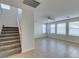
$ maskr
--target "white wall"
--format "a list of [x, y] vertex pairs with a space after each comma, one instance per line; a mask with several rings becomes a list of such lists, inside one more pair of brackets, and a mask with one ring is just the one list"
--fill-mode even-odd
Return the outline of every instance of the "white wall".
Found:
[[21, 44], [22, 42], [22, 52], [28, 51], [29, 50], [34, 49], [34, 35], [33, 37], [34, 33], [34, 17], [33, 12], [31, 7], [24, 5], [22, 7], [23, 12], [22, 15], [23, 18], [21, 22], [22, 36], [21, 42], [22, 40]]
[[1, 0], [2, 3], [4, 3], [17, 7], [21, 8], [23, 11], [21, 24], [22, 36], [21, 35], [22, 39], [21, 40], [22, 52], [28, 51], [32, 49], [34, 49], [34, 36], [33, 38], [34, 30], [34, 17], [33, 13], [32, 8], [24, 4], [23, 5], [23, 0]]
[[2, 24], [1, 20], [2, 22], [1, 16], [2, 18], [1, 13], [1, 9], [0, 12], [0, 33], [1, 35]]
[[2, 24], [3, 25], [10, 27], [17, 27], [17, 8], [13, 7], [12, 6], [10, 10], [8, 10], [2, 9], [0, 17], [1, 16], [0, 18], [2, 20], [0, 21]]

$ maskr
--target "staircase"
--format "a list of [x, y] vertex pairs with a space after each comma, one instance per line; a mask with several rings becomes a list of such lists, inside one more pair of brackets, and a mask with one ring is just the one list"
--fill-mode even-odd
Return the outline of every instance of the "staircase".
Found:
[[6, 57], [14, 54], [19, 53], [21, 52], [21, 48], [20, 39], [19, 31], [18, 27], [3, 27], [2, 30], [0, 37], [0, 57]]

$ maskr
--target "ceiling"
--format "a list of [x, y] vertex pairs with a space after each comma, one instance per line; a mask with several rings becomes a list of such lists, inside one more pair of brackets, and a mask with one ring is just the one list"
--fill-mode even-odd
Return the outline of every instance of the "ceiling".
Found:
[[78, 17], [79, 15], [79, 0], [36, 0], [39, 1], [41, 4], [37, 7], [39, 8], [36, 8], [34, 12], [35, 12], [35, 20], [39, 22], [40, 21], [47, 21], [47, 20], [46, 16], [50, 16], [55, 18], [55, 20], [60, 20], [67, 19], [67, 17], [71, 18]]
[[[38, 22], [43, 22], [48, 21], [47, 16], [51, 16], [52, 17], [56, 19], [54, 20], [61, 20], [66, 19], [69, 15], [70, 18], [77, 17], [79, 16], [79, 0], [36, 0], [41, 3], [40, 4], [37, 8], [34, 9], [34, 13], [35, 21]], [[0, 0], [0, 2], [12, 5], [18, 7], [22, 6], [20, 5], [23, 4], [23, 0]]]

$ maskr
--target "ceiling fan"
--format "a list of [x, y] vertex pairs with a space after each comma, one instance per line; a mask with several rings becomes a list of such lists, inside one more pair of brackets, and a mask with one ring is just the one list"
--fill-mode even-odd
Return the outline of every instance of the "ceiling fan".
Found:
[[55, 17], [47, 16], [48, 21], [55, 21]]

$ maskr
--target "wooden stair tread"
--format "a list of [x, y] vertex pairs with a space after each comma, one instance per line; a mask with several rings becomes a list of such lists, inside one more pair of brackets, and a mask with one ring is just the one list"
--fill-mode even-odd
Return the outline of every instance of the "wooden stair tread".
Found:
[[0, 52], [0, 58], [7, 57], [14, 54], [19, 53], [21, 52], [21, 48], [14, 48], [16, 49], [7, 50], [9, 51]]
[[1, 46], [0, 49], [0, 53], [4, 51], [9, 50], [20, 47], [20, 44], [18, 43], [14, 44], [13, 44], [5, 46]]
[[5, 34], [1, 34], [0, 36], [3, 35], [15, 35], [20, 33], [13, 33], [11, 34], [9, 33]]
[[7, 39], [1, 39], [0, 42], [7, 41], [18, 40], [20, 39], [18, 38], [13, 38], [9, 39], [5, 40]]
[[15, 36], [19, 36], [19, 33], [13, 33], [9, 34], [4, 34], [0, 35], [0, 37], [8, 37]]
[[6, 41], [0, 42], [0, 45], [2, 43], [6, 43], [11, 42], [20, 41], [18, 40], [9, 40], [11, 41]]
[[1, 37], [0, 40], [3, 39], [8, 39], [15, 38], [19, 38], [19, 36], [15, 36], [11, 37], [12, 36], [8, 37]]
[[0, 47], [3, 46], [10, 45], [11, 44], [20, 43], [20, 41], [18, 40], [13, 40], [9, 41], [6, 41], [0, 42]]

